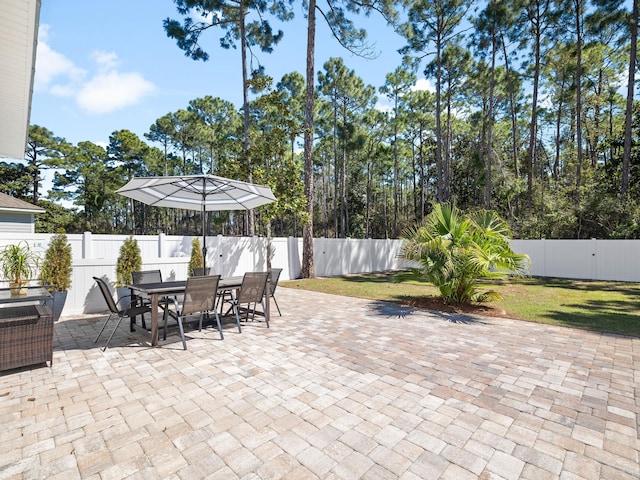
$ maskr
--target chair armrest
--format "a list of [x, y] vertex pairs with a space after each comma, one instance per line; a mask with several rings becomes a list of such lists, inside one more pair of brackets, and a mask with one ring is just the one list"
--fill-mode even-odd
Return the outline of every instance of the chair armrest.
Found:
[[119, 299], [115, 302], [117, 306], [123, 299], [128, 298], [134, 299], [132, 298], [136, 296], [131, 294], [129, 295], [124, 295], [118, 298]]

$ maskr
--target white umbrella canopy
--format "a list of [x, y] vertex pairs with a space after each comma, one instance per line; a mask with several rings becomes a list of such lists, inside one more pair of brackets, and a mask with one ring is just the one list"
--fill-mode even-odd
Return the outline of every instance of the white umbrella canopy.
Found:
[[149, 205], [203, 211], [242, 210], [250, 210], [277, 200], [269, 187], [211, 175], [190, 175], [182, 176], [136, 177], [115, 192]]
[[122, 195], [152, 206], [175, 208], [202, 211], [203, 254], [206, 267], [206, 252], [205, 211], [250, 210], [277, 200], [269, 187], [211, 175], [198, 175], [143, 177], [135, 177], [115, 192]]

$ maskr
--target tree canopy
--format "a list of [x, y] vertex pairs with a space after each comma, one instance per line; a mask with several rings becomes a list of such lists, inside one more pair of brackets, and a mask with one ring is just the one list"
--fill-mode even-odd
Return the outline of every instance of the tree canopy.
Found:
[[[214, 96], [195, 98], [182, 108], [150, 121], [143, 138], [125, 129], [110, 133], [107, 149], [87, 141], [72, 145], [43, 126], [32, 125], [24, 164], [0, 163], [1, 191], [29, 201], [42, 201], [41, 182], [44, 168], [55, 170], [54, 185], [44, 205], [52, 211], [38, 221], [37, 229], [64, 227], [71, 231], [201, 234], [199, 213], [159, 209], [131, 203], [113, 193], [133, 175], [165, 175], [204, 172], [267, 184], [277, 192], [278, 203], [258, 211], [253, 232], [246, 216], [229, 213], [212, 214], [207, 224], [208, 234], [264, 234], [271, 225], [274, 235], [300, 236], [305, 225], [312, 225], [314, 233], [329, 237], [393, 238], [423, 220], [432, 209], [432, 202], [446, 200], [467, 211], [489, 206], [510, 224], [514, 236], [521, 238], [636, 238], [640, 232], [640, 156], [637, 148], [640, 125], [638, 105], [634, 101], [635, 47], [630, 40], [639, 20], [627, 3], [600, 0], [479, 2], [444, 0], [437, 2], [414, 2], [391, 27], [406, 36], [405, 63], [389, 66], [384, 85], [368, 85], [344, 58], [331, 58], [312, 71], [312, 116], [309, 120], [309, 79], [293, 71], [275, 83], [263, 69], [244, 84], [253, 92], [241, 108]], [[197, 1], [175, 1], [183, 21], [166, 20], [165, 29], [194, 58], [207, 57], [200, 34], [209, 28], [219, 28], [219, 40], [229, 47], [241, 39], [268, 52], [283, 32], [269, 30], [258, 12], [272, 3]], [[353, 47], [366, 45], [364, 33], [347, 16], [378, 9], [389, 12], [389, 2], [331, 3], [316, 9], [333, 22], [332, 34]], [[240, 6], [256, 13], [255, 26], [240, 35], [237, 13]], [[291, 4], [274, 1], [285, 17], [292, 14]], [[422, 75], [430, 81], [434, 89], [418, 89]], [[194, 8], [206, 20], [198, 24], [188, 13]], [[60, 212], [59, 199], [73, 204], [75, 208]]]

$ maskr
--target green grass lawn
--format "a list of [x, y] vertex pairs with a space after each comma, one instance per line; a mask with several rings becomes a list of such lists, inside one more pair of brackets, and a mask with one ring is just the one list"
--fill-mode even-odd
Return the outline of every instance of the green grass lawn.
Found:
[[[495, 290], [502, 294], [503, 300], [487, 304], [497, 309], [505, 311], [504, 316], [510, 318], [586, 329], [600, 332], [636, 336], [640, 337], [640, 284], [636, 283], [529, 278], [518, 279], [510, 278], [506, 280], [486, 282], [485, 286]], [[395, 283], [391, 281], [392, 274], [371, 274], [369, 275], [353, 275], [342, 277], [309, 279], [281, 282], [282, 286], [355, 297], [404, 303], [412, 299], [428, 296], [438, 296], [437, 290], [430, 283], [417, 281]]]

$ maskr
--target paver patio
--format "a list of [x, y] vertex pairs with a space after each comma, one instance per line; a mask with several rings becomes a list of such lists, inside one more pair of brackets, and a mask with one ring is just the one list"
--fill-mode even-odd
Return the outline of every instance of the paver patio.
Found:
[[71, 479], [76, 478], [347, 479], [640, 479], [640, 340], [511, 320], [445, 315], [364, 300], [279, 288], [277, 297], [284, 316], [274, 316], [270, 330], [262, 322], [249, 323], [240, 335], [231, 327], [221, 342], [216, 330], [188, 331], [188, 352], [174, 333], [160, 348], [149, 348], [143, 331], [130, 334], [124, 323], [105, 354], [92, 342], [104, 317], [69, 318], [55, 323], [54, 366], [11, 371], [0, 376], [0, 479], [26, 478]]

